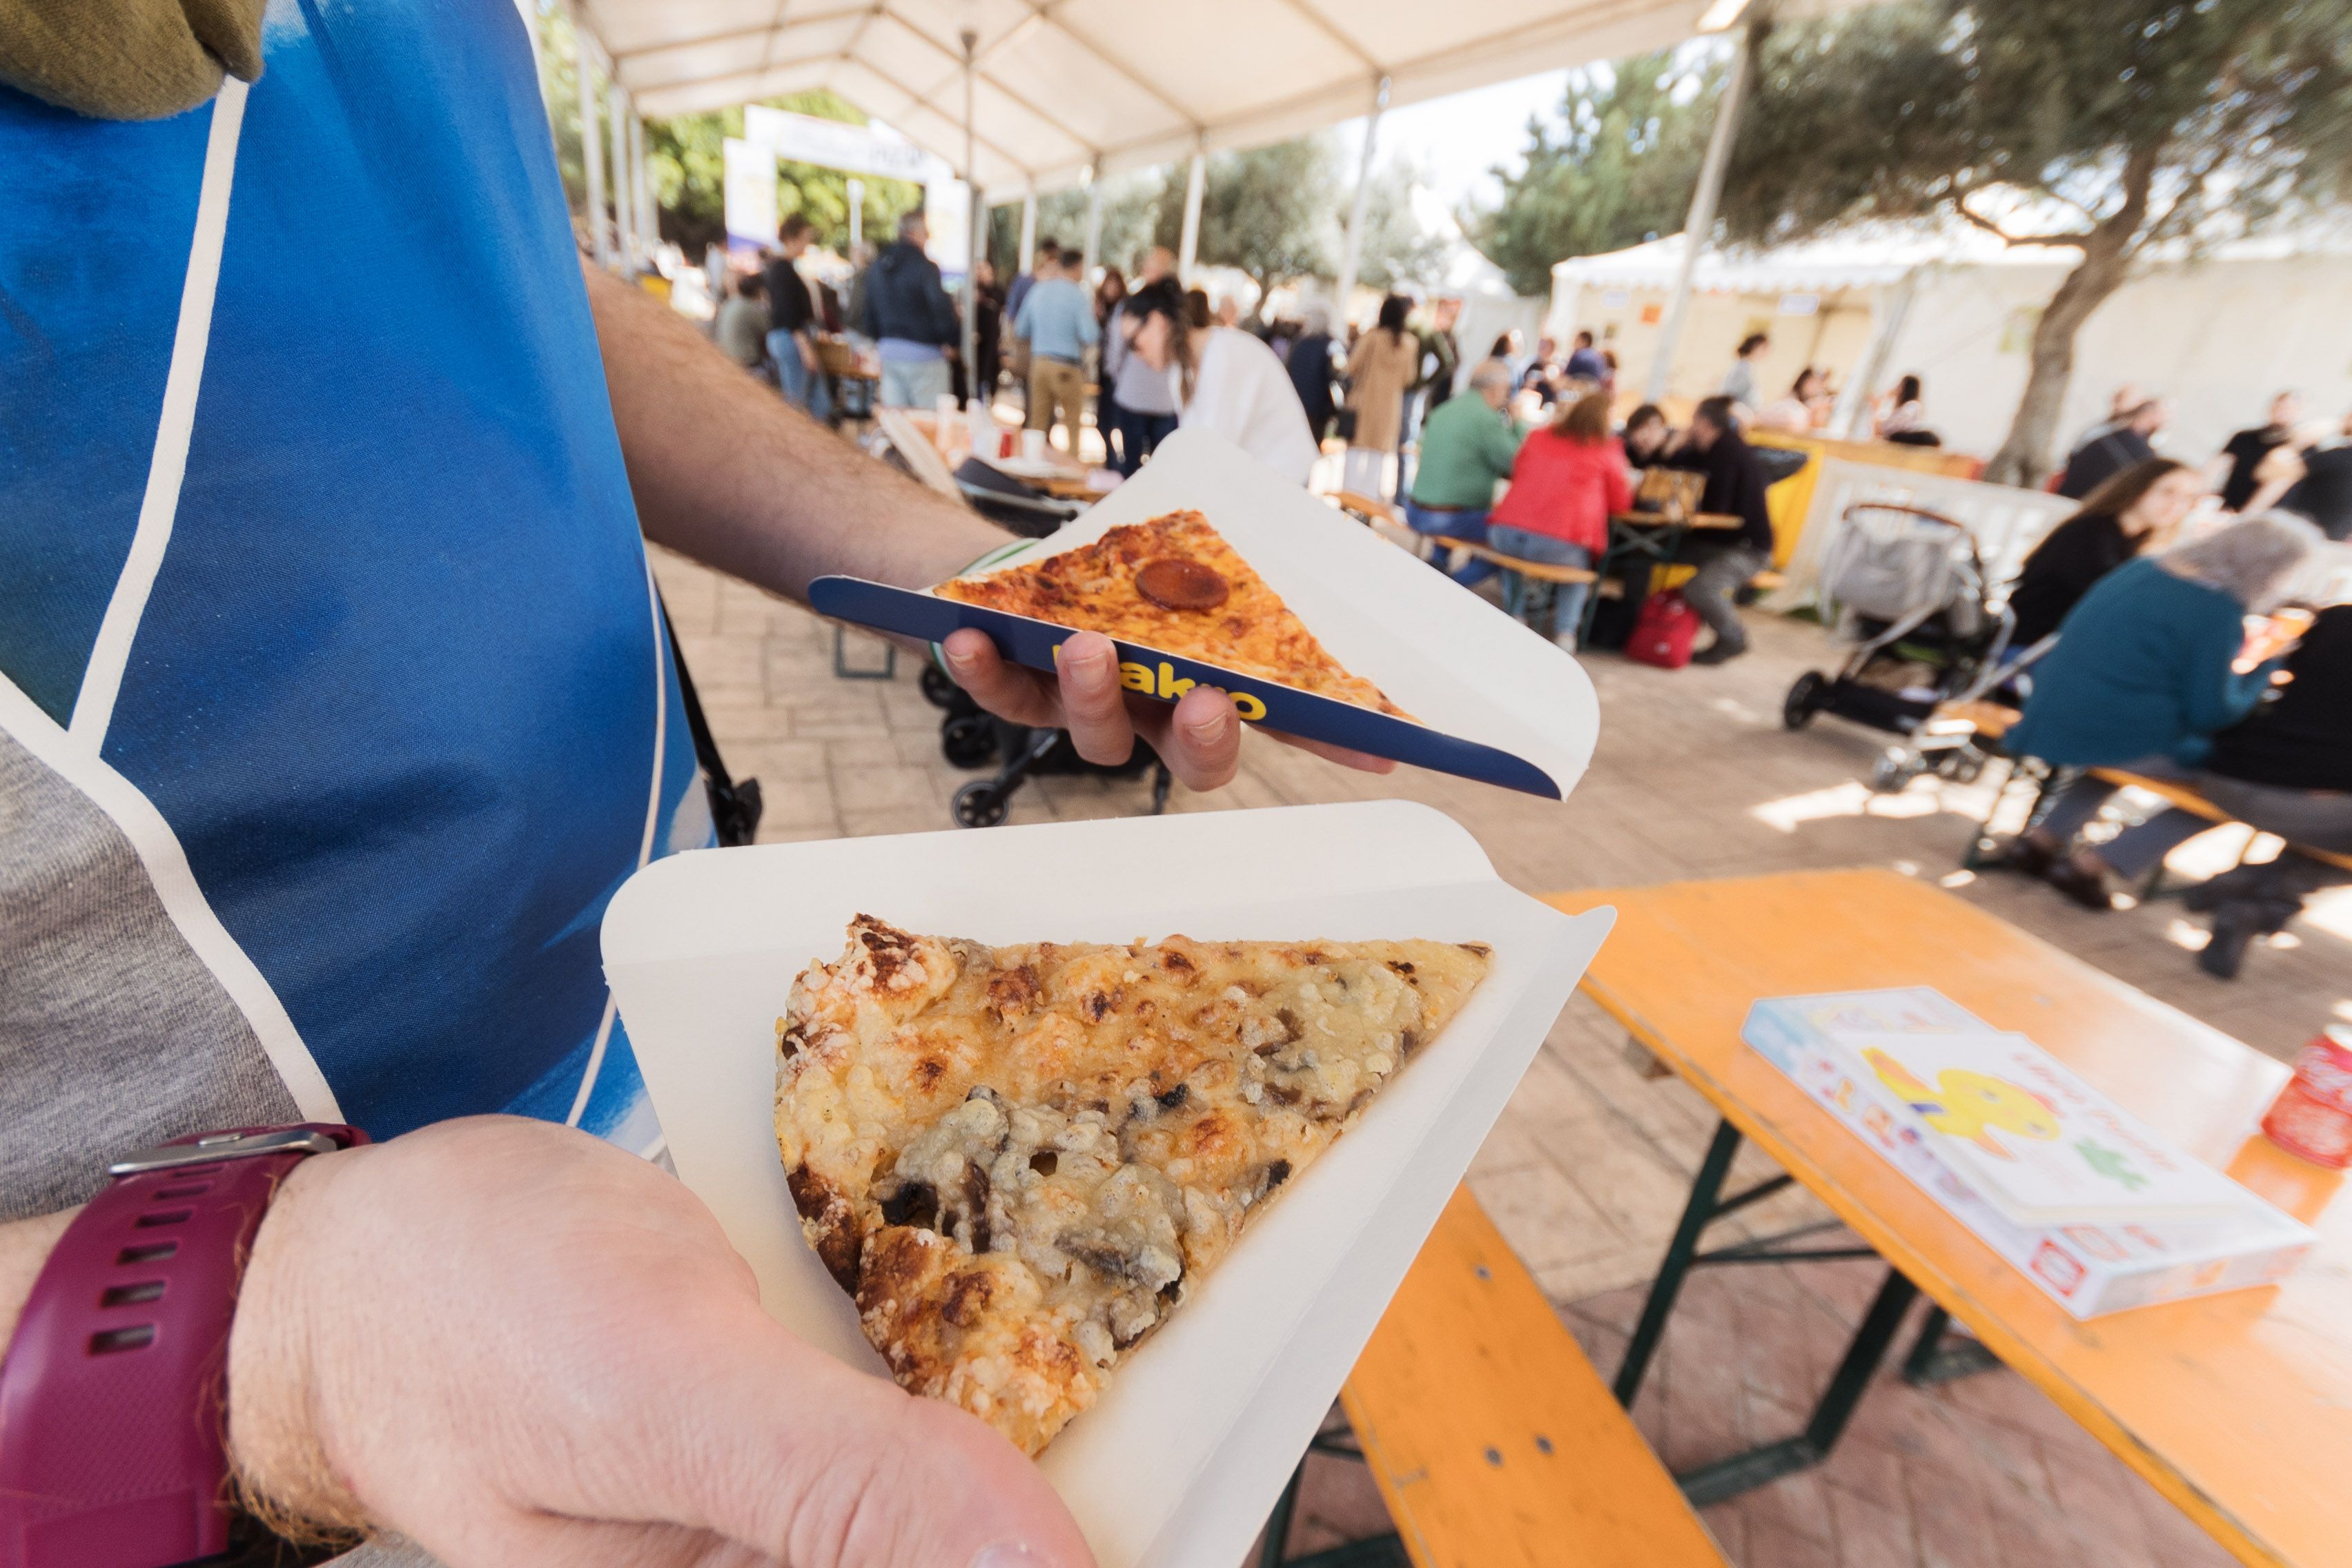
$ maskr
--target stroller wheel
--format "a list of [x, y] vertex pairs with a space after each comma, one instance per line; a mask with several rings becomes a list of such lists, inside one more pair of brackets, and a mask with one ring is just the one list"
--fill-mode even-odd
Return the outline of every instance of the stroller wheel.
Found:
[[1939, 763], [1936, 770], [1940, 776], [1953, 783], [1965, 785], [1974, 783], [1981, 773], [1986, 759], [1983, 753], [1971, 745], [1952, 749]]
[[1874, 763], [1870, 783], [1872, 791], [1883, 794], [1899, 794], [1927, 770], [1927, 760], [1906, 747], [1887, 747]]
[[951, 801], [951, 814], [958, 826], [965, 827], [988, 827], [1003, 824], [1008, 812], [1010, 802], [992, 781], [983, 780], [966, 784], [957, 791]]
[[1801, 730], [1808, 724], [1823, 705], [1828, 679], [1817, 671], [1806, 671], [1793, 683], [1784, 700], [1782, 716], [1784, 726], [1790, 731]]
[[935, 664], [927, 661], [922, 666], [919, 681], [919, 688], [924, 698], [934, 706], [944, 709], [951, 705], [960, 689], [952, 679]]
[[994, 722], [985, 715], [968, 715], [949, 719], [941, 728], [941, 750], [946, 761], [957, 768], [969, 769], [985, 766], [995, 759], [999, 749]]

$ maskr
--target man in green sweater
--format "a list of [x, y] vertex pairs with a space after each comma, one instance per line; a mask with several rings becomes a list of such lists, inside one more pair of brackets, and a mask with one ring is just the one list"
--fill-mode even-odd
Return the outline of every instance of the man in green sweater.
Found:
[[[1467, 395], [1451, 397], [1429, 413], [1422, 429], [1418, 470], [1404, 509], [1408, 524], [1417, 532], [1484, 543], [1496, 481], [1508, 478], [1525, 431], [1503, 411], [1509, 398], [1511, 375], [1503, 361], [1489, 358], [1471, 371]], [[1490, 563], [1473, 559], [1453, 575], [1467, 587], [1497, 571]]]

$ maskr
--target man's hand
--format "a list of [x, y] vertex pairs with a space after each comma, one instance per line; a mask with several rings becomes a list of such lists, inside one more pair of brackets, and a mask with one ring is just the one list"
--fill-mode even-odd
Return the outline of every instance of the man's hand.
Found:
[[1076, 1526], [1032, 1462], [971, 1415], [849, 1368], [793, 1337], [761, 1312], [751, 1276], [707, 1210], [674, 1178], [585, 1134], [513, 1118], [461, 1121], [305, 1163], [287, 1180], [255, 1243], [229, 1350], [229, 1435], [241, 1482], [268, 1513], [331, 1528], [397, 1530], [454, 1568], [1086, 1568], [1094, 1563]]
[[[1115, 765], [1127, 760], [1137, 734], [1149, 741], [1176, 777], [1192, 789], [1206, 790], [1230, 783], [1237, 768], [1242, 722], [1229, 697], [1213, 688], [1196, 687], [1173, 705], [1127, 693], [1120, 682], [1115, 645], [1100, 633], [1077, 632], [1063, 644], [1054, 678], [1004, 661], [986, 634], [969, 628], [951, 634], [940, 647], [950, 674], [982, 706], [1016, 724], [1066, 729], [1079, 755], [1095, 763]], [[1382, 773], [1394, 771], [1392, 761], [1327, 743], [1268, 731], [1271, 737], [1360, 771]]]
[[820, 362], [818, 354], [805, 335], [794, 335], [799, 355], [805, 370], [814, 373], [818, 370]]
[[[948, 579], [1007, 542], [1007, 534], [970, 510], [868, 458], [761, 386], [667, 307], [590, 266], [584, 267], [616, 423], [641, 521], [647, 537], [743, 579], [804, 602], [809, 581], [835, 572], [920, 589]], [[1230, 781], [1236, 769], [1242, 722], [1223, 693], [1196, 689], [1174, 708], [1126, 696], [1108, 639], [1085, 633], [1066, 643], [1058, 680], [1005, 664], [983, 633], [961, 632], [945, 644], [950, 674], [988, 710], [1015, 723], [1068, 729], [1082, 756], [1109, 765], [1126, 760], [1139, 731], [1188, 787], [1209, 790]], [[1293, 744], [1365, 771], [1390, 772], [1394, 763], [1317, 742]]]

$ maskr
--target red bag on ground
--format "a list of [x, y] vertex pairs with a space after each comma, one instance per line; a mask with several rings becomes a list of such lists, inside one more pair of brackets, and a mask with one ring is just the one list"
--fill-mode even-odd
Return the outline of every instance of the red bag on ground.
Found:
[[1669, 590], [1649, 595], [1641, 606], [1623, 650], [1629, 658], [1667, 669], [1681, 668], [1689, 662], [1701, 619], [1678, 591]]

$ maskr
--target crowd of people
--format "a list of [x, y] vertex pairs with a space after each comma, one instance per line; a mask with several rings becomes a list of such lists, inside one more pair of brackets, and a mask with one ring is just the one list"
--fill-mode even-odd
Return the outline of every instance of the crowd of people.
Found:
[[2087, 770], [2105, 769], [2190, 786], [2231, 816], [2286, 843], [2275, 859], [2242, 866], [2189, 891], [2189, 907], [2210, 916], [2210, 934], [2197, 961], [2215, 976], [2234, 977], [2254, 939], [2282, 930], [2311, 892], [2347, 875], [2305, 849], [2352, 854], [2352, 605], [2335, 603], [2345, 584], [2311, 570], [2323, 547], [2352, 531], [2338, 498], [2352, 468], [2346, 432], [2302, 425], [2300, 398], [2289, 391], [2273, 396], [2263, 423], [2236, 433], [2201, 467], [2155, 450], [2168, 412], [2163, 401], [2127, 385], [2116, 391], [2107, 417], [2081, 435], [2055, 488], [2082, 503], [2028, 554], [2009, 594], [2024, 710], [2003, 746], [2053, 770], [2041, 811], [2003, 850], [2002, 864], [2042, 879], [2087, 909], [2107, 910], [2120, 891], [2154, 873], [2174, 848], [2213, 826], [2208, 817], [2174, 806], [2111, 834], [2102, 818], [2118, 786]]

